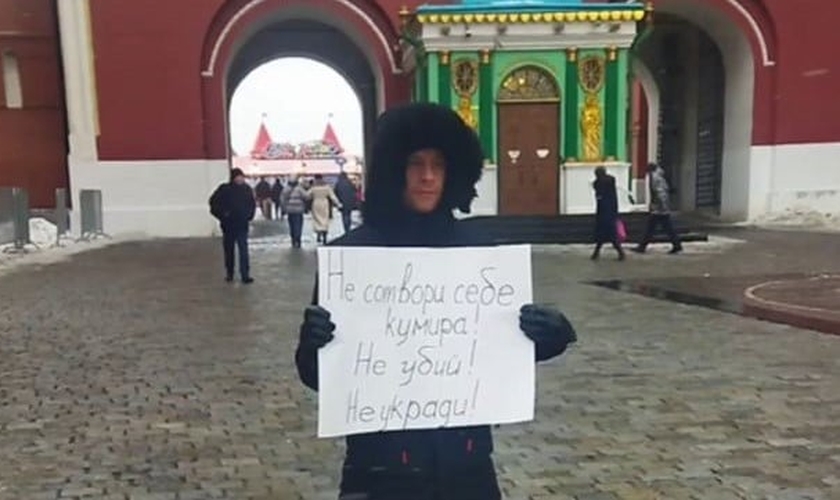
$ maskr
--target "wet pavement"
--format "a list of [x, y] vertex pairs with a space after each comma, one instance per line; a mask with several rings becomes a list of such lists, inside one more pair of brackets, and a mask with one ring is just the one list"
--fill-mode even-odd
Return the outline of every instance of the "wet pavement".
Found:
[[[77, 255], [64, 262], [22, 268], [0, 277], [0, 499], [87, 498], [120, 499], [334, 499], [343, 442], [315, 439], [316, 397], [298, 382], [292, 359], [301, 311], [311, 295], [316, 263], [311, 235], [300, 252], [290, 249], [283, 230], [262, 222], [252, 246], [255, 285], [224, 284], [219, 240], [166, 240], [126, 243]], [[708, 244], [688, 244], [685, 255], [666, 256], [667, 245], [617, 263], [606, 250], [600, 262], [590, 262], [586, 246], [534, 248], [535, 300], [558, 304], [578, 328], [580, 343], [562, 358], [539, 366], [536, 421], [496, 429], [496, 461], [506, 498], [577, 500], [654, 499], [840, 499], [840, 338], [689, 305], [606, 289], [588, 284], [597, 280], [690, 280], [840, 272], [836, 256], [840, 235], [730, 230]]]

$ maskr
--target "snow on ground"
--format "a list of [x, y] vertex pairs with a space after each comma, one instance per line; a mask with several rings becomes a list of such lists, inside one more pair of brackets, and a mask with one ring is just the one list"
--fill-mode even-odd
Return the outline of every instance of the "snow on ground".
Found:
[[784, 213], [765, 216], [758, 219], [753, 224], [758, 227], [774, 229], [789, 229], [831, 231], [840, 231], [840, 216], [818, 212], [806, 209], [786, 210]]
[[[683, 254], [689, 255], [696, 254], [711, 254], [724, 252], [746, 242], [743, 240], [713, 235], [709, 235], [707, 242], [683, 242]], [[550, 253], [581, 255], [589, 255], [593, 250], [595, 244], [568, 244], [564, 245], [533, 245], [533, 252], [550, 254]], [[671, 248], [670, 243], [656, 243], [648, 246], [646, 254], [642, 255], [633, 254], [634, 258], [667, 253]], [[628, 251], [635, 246], [635, 243], [624, 243], [624, 249]], [[614, 250], [606, 244], [602, 253], [609, 254]]]
[[25, 247], [23, 252], [15, 251], [14, 244], [0, 245], [0, 276], [26, 265], [45, 265], [62, 261], [77, 253], [105, 247], [112, 244], [143, 239], [142, 236], [136, 235], [110, 239], [106, 238], [97, 239], [89, 242], [76, 240], [68, 235], [62, 238], [59, 247], [57, 243], [57, 227], [46, 219], [33, 217], [30, 221], [30, 240], [32, 244]]

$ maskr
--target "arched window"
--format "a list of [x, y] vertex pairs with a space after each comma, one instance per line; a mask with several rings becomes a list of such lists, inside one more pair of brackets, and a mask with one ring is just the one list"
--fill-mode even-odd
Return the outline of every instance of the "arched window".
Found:
[[5, 51], [2, 55], [2, 73], [5, 97], [5, 107], [12, 109], [19, 109], [23, 107], [23, 98], [18, 61], [17, 57], [11, 51]]
[[498, 101], [517, 101], [532, 100], [555, 101], [560, 99], [558, 88], [554, 77], [544, 69], [534, 66], [522, 66], [509, 73], [502, 83], [499, 93]]

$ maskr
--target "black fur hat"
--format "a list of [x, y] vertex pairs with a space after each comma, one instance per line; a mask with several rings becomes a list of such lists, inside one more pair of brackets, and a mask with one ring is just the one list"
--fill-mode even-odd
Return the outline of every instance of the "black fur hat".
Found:
[[441, 151], [446, 162], [446, 175], [442, 200], [438, 210], [449, 212], [456, 208], [465, 213], [469, 213], [472, 201], [476, 196], [475, 185], [481, 177], [484, 155], [477, 135], [452, 109], [440, 105], [429, 103], [415, 103], [392, 108], [381, 115], [377, 123], [372, 152], [366, 173], [366, 188], [363, 212], [365, 222], [375, 225], [397, 223], [399, 216], [405, 212], [402, 198], [406, 182], [406, 169], [408, 157], [418, 150], [432, 148]]

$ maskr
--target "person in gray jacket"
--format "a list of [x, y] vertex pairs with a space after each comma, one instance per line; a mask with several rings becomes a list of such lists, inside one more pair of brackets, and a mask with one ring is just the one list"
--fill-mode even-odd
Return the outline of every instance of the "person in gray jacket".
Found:
[[650, 186], [651, 199], [650, 206], [650, 213], [648, 218], [646, 231], [643, 239], [633, 251], [639, 253], [644, 253], [648, 245], [653, 238], [657, 229], [661, 226], [669, 238], [672, 244], [672, 248], [669, 253], [676, 254], [683, 250], [681, 242], [673, 226], [671, 217], [670, 190], [663, 168], [655, 163], [650, 163], [647, 168]]
[[309, 197], [308, 191], [300, 185], [297, 178], [290, 179], [281, 196], [281, 206], [283, 211], [287, 216], [292, 243], [292, 248], [300, 248], [303, 223], [303, 218], [307, 208], [307, 204]]

